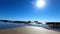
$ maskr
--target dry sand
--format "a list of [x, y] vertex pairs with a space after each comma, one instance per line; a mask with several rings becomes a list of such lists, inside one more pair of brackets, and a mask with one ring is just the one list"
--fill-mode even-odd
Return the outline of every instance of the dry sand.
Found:
[[50, 30], [45, 29], [40, 27], [28, 26], [24, 26], [22, 27], [12, 28], [8, 29], [0, 30], [0, 34], [60, 34], [60, 32], [58, 32]]

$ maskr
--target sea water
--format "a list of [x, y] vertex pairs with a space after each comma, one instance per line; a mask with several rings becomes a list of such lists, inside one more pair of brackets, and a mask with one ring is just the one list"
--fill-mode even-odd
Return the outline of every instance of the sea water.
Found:
[[53, 28], [49, 28], [48, 25], [44, 24], [26, 24], [16, 23], [4, 22], [0, 22], [0, 30], [3, 29], [12, 28], [25, 26], [32, 26], [45, 28], [45, 29], [48, 28], [48, 30], [51, 30], [60, 32], [60, 29]]

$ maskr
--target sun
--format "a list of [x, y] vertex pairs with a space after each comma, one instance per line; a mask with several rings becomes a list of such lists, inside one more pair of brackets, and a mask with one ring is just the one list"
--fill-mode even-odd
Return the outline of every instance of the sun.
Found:
[[45, 3], [44, 0], [37, 0], [36, 5], [38, 7], [43, 7]]

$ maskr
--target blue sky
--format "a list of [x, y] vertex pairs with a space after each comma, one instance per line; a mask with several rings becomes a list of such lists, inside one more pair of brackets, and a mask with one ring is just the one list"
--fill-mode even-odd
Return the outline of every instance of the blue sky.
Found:
[[[60, 0], [45, 0], [45, 6], [43, 8], [39, 8], [35, 6], [35, 2], [38, 0], [0, 0], [0, 19], [14, 20], [36, 20], [44, 22], [49, 21], [60, 21]], [[33, 3], [32, 4], [32, 2], [33, 2]]]

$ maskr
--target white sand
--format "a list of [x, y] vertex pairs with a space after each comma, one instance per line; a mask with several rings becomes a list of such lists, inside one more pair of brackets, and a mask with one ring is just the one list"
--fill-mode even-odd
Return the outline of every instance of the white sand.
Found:
[[22, 27], [12, 28], [10, 29], [0, 30], [0, 34], [60, 34], [60, 32], [58, 32], [50, 30], [45, 29], [40, 27], [29, 26], [26, 26]]

